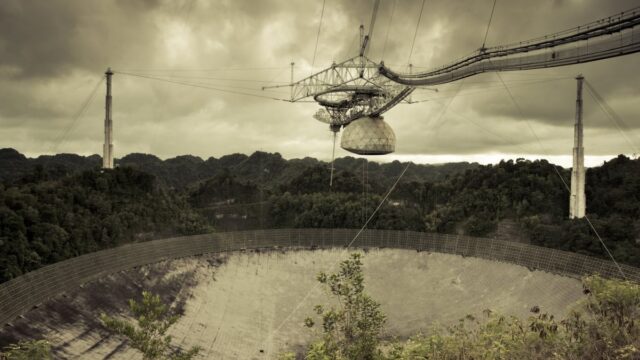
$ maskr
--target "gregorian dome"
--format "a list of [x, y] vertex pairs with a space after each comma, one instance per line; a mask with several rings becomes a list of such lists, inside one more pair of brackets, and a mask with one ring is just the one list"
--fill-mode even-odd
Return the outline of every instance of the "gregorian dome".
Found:
[[341, 139], [341, 147], [346, 150], [361, 155], [382, 155], [394, 152], [396, 140], [395, 134], [392, 128], [384, 121], [383, 117], [362, 117], [348, 124], [344, 129]]

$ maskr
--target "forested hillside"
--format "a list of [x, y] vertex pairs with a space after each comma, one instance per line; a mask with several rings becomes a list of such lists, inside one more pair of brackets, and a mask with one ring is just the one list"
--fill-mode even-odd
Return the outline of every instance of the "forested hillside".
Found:
[[15, 150], [10, 148], [0, 149], [0, 181], [6, 182], [17, 180], [39, 168], [47, 172], [50, 177], [60, 177], [80, 171], [101, 167], [101, 157], [94, 155], [87, 157], [74, 154], [59, 154], [51, 156], [47, 155], [43, 155], [32, 159], [27, 157]]
[[[0, 154], [3, 174], [12, 169], [21, 175], [4, 180], [0, 186], [0, 282], [49, 263], [123, 243], [180, 234], [259, 228], [298, 227], [359, 228], [369, 218], [406, 165], [398, 162], [379, 164], [352, 158], [338, 158], [331, 188], [329, 164], [313, 159], [284, 160], [279, 155], [257, 152], [249, 156], [237, 154], [207, 160], [186, 156], [163, 161], [150, 155], [130, 155], [122, 159], [118, 168], [108, 171], [98, 170], [99, 160], [71, 155], [52, 156], [35, 164], [17, 152], [4, 149]], [[387, 200], [368, 224], [369, 228], [427, 231], [495, 237], [499, 224], [507, 220], [517, 225], [519, 230], [531, 243], [606, 258], [603, 248], [590, 225], [584, 219], [568, 220], [568, 192], [557, 174], [570, 183], [570, 171], [543, 161], [520, 160], [485, 166], [464, 163], [435, 166], [412, 165]], [[640, 160], [619, 156], [601, 166], [587, 170], [587, 211], [594, 227], [619, 261], [640, 267]]]
[[[312, 166], [330, 166], [326, 163], [313, 158], [294, 159], [286, 160], [278, 153], [269, 153], [258, 151], [248, 156], [243, 154], [230, 154], [219, 158], [211, 157], [205, 160], [197, 156], [185, 155], [163, 160], [153, 155], [137, 153], [130, 154], [115, 160], [116, 165], [135, 168], [156, 176], [160, 182], [177, 189], [182, 189], [192, 186], [224, 172], [232, 174], [242, 180], [260, 181], [266, 188], [272, 188], [290, 180], [300, 174], [305, 169]], [[97, 154], [86, 157], [74, 154], [43, 155], [36, 158], [28, 158], [12, 148], [0, 149], [0, 181], [14, 181], [32, 172], [39, 166], [52, 175], [62, 176], [84, 170], [95, 169], [101, 167], [101, 159]], [[415, 164], [406, 174], [406, 178], [421, 181], [433, 181], [443, 179], [445, 176], [476, 167], [476, 163], [461, 162], [436, 165]], [[366, 165], [366, 169], [372, 181], [388, 184], [397, 176], [404, 166], [398, 161], [382, 164], [369, 161]], [[335, 159], [335, 167], [340, 170], [361, 171], [365, 163], [362, 159], [347, 157]]]
[[[327, 164], [311, 158], [286, 160], [279, 155], [257, 152], [249, 156], [237, 154], [204, 160], [193, 156], [181, 156], [164, 161], [152, 155], [131, 154], [117, 161], [118, 167], [111, 171], [100, 171], [101, 158], [97, 155], [86, 157], [73, 154], [61, 154], [30, 159], [12, 149], [0, 149], [0, 266], [0, 283], [45, 265], [90, 252], [119, 245], [128, 242], [145, 240], [180, 234], [193, 234], [212, 230], [218, 224], [213, 217], [205, 218], [201, 209], [222, 203], [246, 204], [277, 196], [291, 186], [316, 186], [303, 191], [309, 192], [326, 188], [328, 183]], [[439, 166], [417, 165], [409, 175], [414, 178], [436, 179], [477, 164], [460, 163]], [[397, 174], [401, 163], [381, 164], [369, 163], [369, 173], [382, 185], [391, 182]], [[355, 191], [360, 188], [357, 177], [346, 171], [335, 180], [339, 190], [347, 184]], [[358, 167], [362, 170], [365, 162], [351, 157], [336, 160], [336, 168]], [[276, 226], [276, 222], [263, 220], [253, 226]], [[299, 226], [313, 226], [317, 221], [310, 217]], [[281, 220], [280, 226], [298, 226], [298, 222]], [[309, 171], [320, 173], [321, 179], [311, 178]], [[287, 213], [275, 213], [271, 218], [284, 217]], [[360, 204], [360, 198], [352, 196], [354, 204]], [[354, 220], [350, 226], [356, 226], [360, 223]], [[343, 179], [344, 174], [351, 174], [349, 178]]]
[[38, 167], [34, 172], [11, 184], [0, 184], [0, 282], [57, 261], [128, 242], [178, 234], [191, 234], [200, 233], [209, 230], [203, 220], [179, 195], [159, 185], [154, 176], [129, 168], [119, 168], [109, 171], [91, 170], [59, 178]]
[[[569, 193], [558, 174], [570, 185], [570, 171], [553, 165], [544, 160], [536, 161], [517, 160], [479, 167], [454, 174], [435, 181], [420, 181], [404, 177], [386, 203], [372, 219], [368, 226], [372, 228], [400, 229], [480, 236], [493, 236], [499, 223], [505, 219], [515, 222], [531, 243], [601, 257], [607, 257], [603, 248], [586, 219], [568, 220]], [[376, 181], [370, 176], [363, 181], [361, 169], [336, 171], [333, 186], [329, 188], [329, 172], [326, 166], [317, 165], [306, 169], [293, 178], [272, 189], [260, 189], [259, 181], [243, 179], [230, 173], [218, 175], [190, 193], [189, 201], [196, 207], [218, 228], [231, 230], [249, 227], [360, 227], [379, 204], [389, 186], [386, 182]], [[640, 160], [619, 156], [599, 167], [587, 169], [587, 211], [594, 227], [619, 261], [640, 266]]]

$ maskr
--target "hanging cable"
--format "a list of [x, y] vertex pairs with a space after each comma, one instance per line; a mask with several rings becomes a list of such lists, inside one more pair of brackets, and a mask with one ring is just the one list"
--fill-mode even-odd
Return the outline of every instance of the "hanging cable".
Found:
[[365, 157], [365, 219], [368, 215], [368, 202], [369, 192], [368, 179], [369, 175], [368, 168], [368, 161]]
[[411, 64], [411, 59], [415, 43], [420, 24], [423, 11], [426, 0], [423, 0], [422, 3], [421, 8], [415, 30], [413, 40], [411, 46], [407, 64]]
[[[436, 131], [441, 127], [442, 123], [442, 119], [450, 106], [460, 92], [463, 86], [464, 82], [465, 79], [462, 79], [454, 94], [450, 99], [445, 105], [441, 111], [435, 123], [435, 127]], [[429, 122], [427, 122], [427, 125], [431, 122], [433, 118], [430, 118]]]
[[150, 76], [140, 74], [136, 74], [118, 71], [114, 71], [114, 73], [136, 77], [143, 78], [165, 82], [175, 84], [200, 88], [212, 90], [222, 92], [234, 94], [254, 97], [275, 100], [290, 102], [290, 100], [268, 96], [254, 94], [241, 92], [237, 91], [229, 90], [208, 86], [196, 84], [185, 82], [166, 79]]
[[622, 119], [615, 112], [606, 102], [602, 96], [597, 92], [590, 82], [585, 79], [586, 86], [588, 91], [596, 103], [600, 108], [605, 115], [614, 123], [617, 129], [621, 134], [634, 153], [636, 154], [640, 153], [636, 145], [637, 141], [634, 141], [628, 137], [633, 134], [631, 130]]
[[[411, 164], [409, 161], [406, 166], [392, 185], [388, 190], [383, 198], [364, 224], [352, 239], [345, 247], [342, 251], [344, 252], [351, 248], [360, 235], [367, 227], [371, 220], [373, 219], [380, 209], [386, 202], [388, 198], [395, 189], [400, 181], [403, 177]], [[291, 317], [305, 303], [312, 293], [320, 287], [321, 283], [317, 282], [287, 315], [279, 324], [276, 328], [271, 331], [269, 335], [264, 341], [269, 345], [265, 353], [265, 358], [270, 359], [271, 345], [269, 342], [273, 337]], [[331, 265], [334, 266], [340, 262], [340, 259]]]
[[[277, 83], [288, 84], [288, 81], [281, 81], [277, 82], [272, 80], [290, 68], [283, 68], [270, 80], [245, 79], [239, 78], [224, 78], [214, 77], [200, 76], [178, 75], [158, 75], [142, 74], [140, 75], [177, 79], [187, 79], [208, 80], [230, 82], [238, 82], [261, 83], [267, 83], [267, 84], [276, 82]], [[137, 73], [136, 71], [131, 73]]]
[[[524, 116], [524, 113], [515, 99], [512, 93], [509, 88], [503, 80], [499, 72], [494, 73], [497, 75], [501, 82], [511, 101], [522, 118], [524, 119], [527, 126], [533, 135], [535, 139], [538, 143], [545, 156], [549, 157], [548, 153], [542, 144], [542, 142], [534, 130], [529, 121], [527, 117]], [[553, 168], [564, 185], [565, 188], [570, 191], [570, 187], [568, 186], [566, 181], [563, 176], [559, 172], [554, 164]]]
[[366, 219], [365, 210], [365, 164], [366, 158], [363, 157], [362, 168], [362, 192], [361, 203], [362, 207], [361, 212], [361, 217], [362, 223], [365, 223]]
[[384, 60], [384, 57], [387, 44], [389, 36], [390, 29], [392, 25], [393, 18], [395, 11], [397, 0], [394, 0], [392, 4], [392, 9], [389, 21], [387, 28], [385, 39], [383, 46], [381, 58], [381, 60]]
[[[521, 153], [526, 152], [525, 148], [513, 142], [513, 139], [502, 135], [489, 129], [489, 128], [461, 114], [454, 111], [449, 108], [447, 111], [452, 114], [465, 121], [469, 122], [484, 132], [494, 137], [503, 141], [507, 145], [512, 145], [518, 148]], [[440, 104], [444, 106], [444, 103], [440, 103]]]
[[289, 81], [275, 81], [276, 79], [282, 75], [285, 71], [285, 70], [289, 70], [287, 69], [286, 68], [279, 72], [269, 80], [265, 82], [263, 81], [256, 81], [259, 82], [264, 82], [265, 84], [264, 86], [275, 83], [289, 84]]
[[213, 86], [217, 87], [223, 90], [227, 90], [223, 88], [237, 89], [253, 91], [259, 91], [263, 93], [267, 93], [275, 95], [279, 95], [284, 94], [282, 91], [269, 89], [270, 90], [262, 90], [262, 88], [254, 87], [241, 86], [225, 84], [218, 84], [210, 82], [202, 82], [181, 80], [177, 79], [173, 79], [162, 76], [163, 77], [154, 77], [155, 79], [162, 80], [167, 80], [180, 82], [185, 85], [192, 85]]
[[213, 86], [221, 90], [225, 90], [228, 88], [233, 89], [237, 89], [253, 91], [270, 94], [271, 95], [284, 95], [283, 90], [269, 89], [261, 89], [265, 86], [259, 87], [261, 88], [255, 87], [240, 86], [234, 85], [224, 84], [208, 82], [190, 81], [180, 80], [168, 79], [164, 77], [154, 77], [160, 80], [169, 80], [181, 82], [185, 85], [192, 85]]
[[368, 31], [368, 33], [365, 37], [365, 42], [363, 45], [364, 47], [363, 52], [361, 49], [361, 54], [365, 56], [367, 56], [368, 52], [371, 47], [371, 43], [373, 38], [374, 30], [375, 25], [378, 11], [380, 2], [380, 0], [374, 0], [374, 4], [371, 17], [370, 24]]
[[330, 185], [330, 190], [332, 189], [333, 179], [335, 168], [334, 166], [335, 158], [336, 139], [337, 133], [336, 131], [332, 131], [333, 133], [333, 146], [331, 162], [330, 175], [330, 182], [329, 187]]
[[[444, 93], [453, 92], [454, 94], [450, 96], [439, 96], [416, 100], [412, 100], [411, 104], [424, 102], [431, 101], [437, 101], [447, 99], [454, 97], [461, 97], [470, 96], [478, 94], [485, 94], [488, 92], [486, 91], [504, 90], [502, 85], [496, 86], [490, 86], [484, 87], [480, 90], [474, 91], [464, 90], [466, 91], [458, 93], [458, 89], [448, 90], [439, 90], [438, 93]], [[517, 85], [511, 86], [510, 89], [516, 88], [539, 84], [549, 82], [570, 79], [574, 79], [574, 77], [564, 77], [562, 78], [541, 80], [535, 81], [529, 81], [525, 83], [524, 81]], [[474, 84], [467, 81], [464, 81], [465, 86], [468, 84]], [[423, 90], [421, 87], [415, 90]]]
[[311, 67], [311, 72], [313, 75], [313, 68], [315, 63], [320, 33], [321, 33], [321, 29], [323, 18], [325, 7], [326, 0], [323, 0], [322, 8], [320, 18], [320, 20], [318, 28], [316, 40]]
[[60, 144], [64, 141], [70, 132], [74, 127], [79, 119], [84, 115], [89, 105], [93, 100], [96, 94], [99, 87], [105, 79], [102, 75], [99, 80], [95, 85], [86, 99], [82, 104], [79, 110], [73, 117], [70, 123], [52, 145], [49, 150], [50, 153], [54, 153], [57, 149]]
[[368, 217], [367, 205], [368, 195], [368, 161], [366, 157], [363, 157], [362, 174], [362, 186], [363, 184], [362, 193], [362, 219], [363, 225]]
[[153, 72], [217, 72], [236, 71], [269, 70], [275, 70], [288, 69], [288, 67], [226, 67], [228, 68], [223, 67], [219, 68], [206, 68], [184, 69], [172, 69], [164, 68], [148, 69], [150, 68], [144, 69], [137, 68], [129, 69], [126, 68], [119, 70], [125, 72], [146, 72], [144, 73]]
[[[541, 149], [546, 157], [550, 157], [548, 153], [542, 144], [540, 139], [534, 130], [527, 118], [525, 117], [523, 112], [519, 105], [516, 101], [513, 95], [502, 78], [499, 72], [496, 72], [496, 74], [501, 81], [504, 87], [510, 98], [520, 115], [525, 121], [529, 129], [533, 134]], [[626, 275], [603, 240], [586, 214], [585, 214], [584, 218], [587, 222], [590, 227], [605, 250], [609, 257], [616, 266], [618, 270], [624, 279], [627, 280]], [[560, 173], [555, 165], [553, 165], [553, 169], [562, 182], [566, 190], [571, 194], [571, 190], [564, 177]]]
[[487, 26], [483, 41], [481, 49], [485, 49], [486, 42], [488, 34], [492, 20], [494, 13], [495, 8], [497, 0], [494, 0], [490, 16]]

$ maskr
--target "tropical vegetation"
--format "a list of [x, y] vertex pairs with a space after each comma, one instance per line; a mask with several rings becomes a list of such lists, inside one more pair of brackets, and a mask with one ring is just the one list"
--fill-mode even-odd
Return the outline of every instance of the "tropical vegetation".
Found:
[[559, 319], [537, 307], [531, 309], [531, 315], [526, 319], [503, 315], [487, 309], [481, 314], [469, 314], [452, 325], [446, 326], [435, 325], [430, 332], [415, 335], [406, 340], [385, 339], [382, 335], [386, 318], [381, 311], [378, 303], [365, 292], [362, 258], [360, 254], [352, 254], [350, 258], [341, 263], [338, 272], [328, 275], [321, 272], [316, 279], [333, 295], [329, 305], [316, 305], [314, 317], [306, 318], [304, 325], [310, 328], [316, 328], [316, 317], [321, 326], [316, 338], [309, 346], [305, 354], [285, 353], [280, 355], [281, 360], [290, 360], [302, 357], [307, 360], [416, 360], [420, 359], [471, 360], [528, 359], [533, 360], [554, 359], [573, 360], [586, 359], [640, 359], [640, 284], [614, 279], [605, 279], [597, 275], [586, 277], [582, 280], [585, 296], [574, 305], [563, 319]]

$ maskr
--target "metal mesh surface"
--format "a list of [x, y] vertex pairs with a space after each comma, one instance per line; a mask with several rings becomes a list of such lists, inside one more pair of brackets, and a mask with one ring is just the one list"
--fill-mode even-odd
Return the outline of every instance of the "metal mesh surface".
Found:
[[[0, 324], [5, 324], [33, 307], [62, 292], [72, 290], [82, 284], [108, 274], [164, 260], [196, 255], [250, 249], [321, 248], [346, 247], [357, 234], [358, 229], [277, 229], [218, 233], [171, 238], [127, 245], [84, 255], [47, 266], [0, 284]], [[619, 271], [612, 262], [578, 254], [530, 245], [490, 239], [442, 234], [387, 230], [365, 230], [353, 243], [352, 247], [369, 247], [411, 249], [475, 257], [514, 264], [573, 277], [596, 273], [606, 277], [620, 277]], [[621, 265], [628, 279], [640, 283], [640, 268]]]

